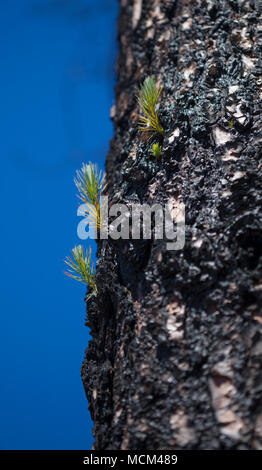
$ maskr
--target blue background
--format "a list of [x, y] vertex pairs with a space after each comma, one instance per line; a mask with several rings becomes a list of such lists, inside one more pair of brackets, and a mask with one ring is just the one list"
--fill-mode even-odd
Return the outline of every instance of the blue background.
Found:
[[64, 265], [63, 260], [78, 241], [76, 231], [79, 220], [76, 214], [78, 204], [73, 180], [75, 173], [83, 161], [97, 162], [103, 167], [112, 131], [109, 113], [113, 100], [114, 68], [116, 54], [117, 14], [117, 0], [14, 0], [1, 3], [0, 34], [1, 39], [0, 112], [1, 118], [0, 145], [1, 165], [0, 184], [1, 206], [1, 285], [0, 305], [1, 317], [0, 340], [0, 449], [90, 449], [93, 441], [91, 420], [80, 375], [80, 368], [89, 339], [88, 329], [84, 326], [85, 314], [85, 287], [63, 275]]

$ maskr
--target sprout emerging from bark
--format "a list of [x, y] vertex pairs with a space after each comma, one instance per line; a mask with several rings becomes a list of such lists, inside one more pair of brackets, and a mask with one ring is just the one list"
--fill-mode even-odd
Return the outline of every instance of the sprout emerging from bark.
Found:
[[162, 146], [158, 143], [156, 143], [152, 145], [151, 152], [154, 157], [158, 159], [159, 158], [161, 157], [162, 150]]
[[79, 193], [79, 197], [85, 205], [82, 215], [88, 219], [91, 226], [94, 226], [99, 229], [101, 228], [101, 215], [100, 206], [102, 194], [105, 187], [104, 181], [104, 177], [101, 171], [99, 171], [98, 167], [90, 162], [87, 164], [83, 164], [81, 169], [76, 172], [76, 177], [74, 180]]
[[72, 257], [66, 257], [65, 262], [69, 267], [68, 271], [64, 273], [70, 277], [78, 281], [87, 285], [91, 290], [93, 294], [97, 295], [97, 289], [94, 270], [94, 266], [91, 260], [91, 248], [89, 248], [88, 254], [82, 245], [77, 245], [72, 250]]
[[159, 121], [158, 113], [156, 109], [157, 107], [158, 101], [162, 92], [162, 88], [156, 84], [154, 77], [147, 77], [144, 82], [140, 89], [137, 97], [140, 108], [142, 114], [139, 118], [139, 130], [146, 133], [149, 138], [157, 134], [164, 135], [164, 130]]

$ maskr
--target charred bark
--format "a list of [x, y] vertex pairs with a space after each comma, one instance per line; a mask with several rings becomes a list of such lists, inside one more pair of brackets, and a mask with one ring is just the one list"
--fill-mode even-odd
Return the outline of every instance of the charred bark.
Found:
[[[92, 338], [87, 349], [82, 371], [82, 377], [94, 422], [95, 449], [262, 449], [262, 208], [262, 165], [261, 58], [262, 46], [261, 3], [242, 0], [173, 1], [169, 0], [122, 0], [119, 21], [119, 38], [118, 83], [116, 87], [116, 104], [111, 111], [116, 130], [106, 164], [109, 199], [122, 203], [164, 203], [171, 197], [178, 211], [182, 201], [186, 209], [186, 242], [183, 251], [167, 252], [165, 240], [140, 240], [99, 241], [97, 275], [98, 296], [87, 303], [87, 323], [91, 329]], [[137, 127], [136, 117], [138, 110], [136, 99], [137, 88], [147, 75], [154, 75], [164, 88], [159, 113], [165, 132], [162, 158], [157, 160], [150, 155], [150, 143], [142, 139]]]

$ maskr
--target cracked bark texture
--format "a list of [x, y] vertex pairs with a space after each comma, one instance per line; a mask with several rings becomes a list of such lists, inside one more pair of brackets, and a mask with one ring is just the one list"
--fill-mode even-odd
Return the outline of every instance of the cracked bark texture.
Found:
[[[82, 368], [82, 377], [94, 423], [95, 449], [262, 449], [262, 219], [262, 172], [261, 168], [262, 142], [262, 114], [261, 109], [262, 87], [262, 44], [261, 5], [260, 1], [224, 0], [216, 1], [122, 0], [120, 5], [118, 74], [115, 106], [110, 110], [115, 130], [106, 164], [109, 201], [121, 203], [164, 203], [171, 197], [177, 211], [184, 202], [186, 210], [186, 242], [183, 251], [167, 252], [165, 240], [137, 240], [99, 241], [97, 271], [98, 297], [87, 301], [87, 322], [92, 335]], [[165, 132], [162, 159], [157, 161], [150, 154], [151, 144], [142, 139], [137, 127], [137, 88], [147, 75], [154, 75], [163, 88], [159, 113]]]

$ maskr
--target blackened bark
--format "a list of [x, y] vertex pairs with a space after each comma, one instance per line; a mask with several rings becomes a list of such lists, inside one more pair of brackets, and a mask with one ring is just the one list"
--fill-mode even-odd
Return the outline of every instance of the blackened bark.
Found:
[[[186, 212], [186, 242], [184, 250], [167, 252], [165, 241], [100, 241], [97, 268], [98, 297], [87, 303], [87, 317], [93, 338], [89, 344], [82, 370], [82, 377], [94, 421], [95, 449], [262, 449], [262, 443], [262, 213], [262, 180], [261, 176], [262, 134], [261, 100], [262, 96], [261, 61], [262, 42], [261, 5], [259, 1], [225, 0], [218, 1], [122, 0], [119, 23], [120, 54], [118, 64], [118, 84], [116, 88], [116, 104], [112, 111], [115, 128], [115, 134], [107, 160], [108, 193], [111, 201], [123, 203], [164, 203], [171, 197], [177, 211], [185, 202]], [[150, 143], [141, 139], [136, 120], [138, 110], [135, 97], [137, 88], [147, 75], [154, 75], [163, 88], [160, 111], [161, 122], [166, 130], [162, 159], [157, 161], [150, 154]]]

